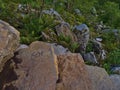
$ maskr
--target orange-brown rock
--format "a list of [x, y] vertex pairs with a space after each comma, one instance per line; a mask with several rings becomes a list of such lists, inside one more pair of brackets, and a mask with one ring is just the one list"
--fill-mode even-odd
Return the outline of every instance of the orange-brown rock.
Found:
[[63, 55], [58, 55], [58, 64], [59, 78], [57, 82], [57, 85], [56, 90], [92, 90], [92, 86], [90, 81], [89, 78], [88, 74], [86, 70], [84, 62], [80, 54], [65, 54]]

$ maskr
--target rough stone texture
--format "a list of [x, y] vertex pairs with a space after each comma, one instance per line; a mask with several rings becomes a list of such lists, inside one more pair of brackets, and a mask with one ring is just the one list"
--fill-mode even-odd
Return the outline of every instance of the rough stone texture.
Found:
[[89, 29], [87, 25], [86, 24], [82, 24], [77, 26], [76, 26], [74, 30], [74, 32], [76, 35], [78, 39], [78, 41], [76, 41], [80, 44], [79, 45], [78, 51], [82, 54], [84, 54], [86, 50], [86, 46], [89, 40]]
[[110, 78], [114, 84], [116, 88], [115, 90], [120, 90], [120, 75], [114, 74], [109, 76], [111, 77]]
[[57, 55], [68, 53], [72, 53], [67, 49], [69, 48], [64, 48], [64, 47], [55, 43], [51, 44], [54, 50], [54, 53]]
[[57, 85], [56, 90], [92, 90], [92, 86], [90, 80], [89, 82], [89, 77], [87, 72], [86, 71], [84, 62], [81, 56], [79, 55], [81, 54], [66, 54], [62, 55], [58, 55], [58, 64], [59, 78], [57, 82]]
[[62, 35], [66, 37], [70, 37], [72, 42], [73, 42], [77, 41], [77, 37], [76, 36], [70, 29], [70, 27], [68, 23], [64, 22], [60, 24], [55, 27], [56, 31], [58, 36]]
[[91, 84], [93, 85], [93, 89], [91, 90], [116, 90], [114, 83], [112, 83], [111, 78], [110, 80], [109, 76], [106, 71], [102, 68], [94, 66], [90, 66], [86, 65], [86, 68], [89, 73], [89, 76], [91, 80]]
[[[9, 83], [4, 84], [4, 89], [2, 90], [6, 90], [6, 88], [11, 88], [7, 90], [55, 90], [56, 86], [56, 82], [58, 78], [57, 64], [56, 60], [57, 60], [55, 55], [54, 52], [53, 48], [47, 43], [36, 41], [37, 42], [33, 42], [29, 47], [29, 48], [20, 49], [16, 54], [14, 58], [13, 56], [13, 62], [16, 63], [12, 65], [14, 65], [14, 72], [16, 73], [17, 77], [17, 79]], [[10, 89], [13, 88], [15, 89]]]
[[0, 72], [1, 72], [6, 61], [10, 59], [14, 54], [14, 52], [18, 46], [19, 44], [20, 37], [19, 36], [19, 32], [14, 28], [7, 23], [1, 20], [0, 21]]

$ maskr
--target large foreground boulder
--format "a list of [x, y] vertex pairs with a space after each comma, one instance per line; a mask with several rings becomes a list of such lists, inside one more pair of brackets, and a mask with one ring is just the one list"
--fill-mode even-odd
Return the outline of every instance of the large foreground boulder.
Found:
[[20, 37], [19, 36], [19, 32], [14, 28], [7, 23], [1, 20], [0, 21], [0, 73], [1, 71], [2, 70], [4, 65], [6, 61], [10, 59], [14, 54], [14, 52], [18, 46], [19, 44]]
[[[57, 68], [56, 57], [54, 53], [53, 49], [50, 44], [42, 42], [37, 41], [35, 42], [34, 42], [27, 48], [20, 49], [12, 59], [11, 62], [12, 62], [10, 66], [14, 68], [11, 73], [11, 75], [9, 71], [9, 75], [8, 77], [13, 76], [17, 77], [16, 78], [8, 82], [8, 81], [2, 86], [3, 90], [55, 90], [56, 86], [56, 82], [58, 78]], [[4, 71], [0, 74], [0, 76], [6, 77], [3, 75], [2, 75]]]

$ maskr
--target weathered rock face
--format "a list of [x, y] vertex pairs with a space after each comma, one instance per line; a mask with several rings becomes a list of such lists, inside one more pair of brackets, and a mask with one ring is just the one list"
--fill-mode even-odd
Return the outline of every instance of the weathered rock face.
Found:
[[19, 36], [19, 32], [14, 28], [7, 23], [1, 20], [0, 21], [0, 73], [6, 61], [10, 59], [13, 55], [14, 51], [15, 51], [19, 44], [20, 37]]
[[106, 71], [102, 68], [97, 67], [93, 66], [90, 66], [86, 65], [87, 71], [88, 71], [91, 82], [92, 86], [93, 84], [93, 89], [91, 90], [117, 90], [114, 84], [113, 82], [112, 84], [111, 78], [110, 80], [109, 76]]
[[66, 54], [62, 55], [58, 55], [58, 62], [59, 74], [59, 78], [57, 82], [57, 85], [56, 90], [92, 90], [92, 86], [90, 80], [89, 82], [89, 77], [87, 72], [86, 71], [84, 62], [82, 58], [79, 54]]
[[60, 24], [55, 27], [56, 31], [58, 36], [62, 35], [66, 37], [70, 37], [71, 41], [73, 42], [77, 41], [77, 37], [76, 36], [70, 29], [70, 27], [68, 23], [63, 22], [63, 23]]
[[16, 73], [17, 78], [14, 80], [8, 83], [4, 84], [4, 89], [2, 90], [8, 90], [7, 88], [9, 88], [9, 90], [51, 90], [55, 90], [56, 86], [56, 82], [58, 78], [57, 65], [56, 61], [56, 57], [54, 53], [53, 48], [47, 43], [36, 41], [37, 42], [33, 42], [29, 47], [29, 48], [20, 49], [16, 54], [14, 58], [13, 56], [13, 62], [15, 63], [11, 63], [14, 65], [14, 70], [13, 68], [15, 75]]
[[114, 74], [109, 76], [111, 77], [110, 78], [114, 84], [116, 88], [115, 90], [120, 90], [120, 75]]

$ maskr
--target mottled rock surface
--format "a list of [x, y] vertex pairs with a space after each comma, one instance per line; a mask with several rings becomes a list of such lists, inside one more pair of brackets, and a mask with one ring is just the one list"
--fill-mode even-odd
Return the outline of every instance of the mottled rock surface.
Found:
[[[17, 52], [16, 53], [15, 57], [13, 57], [14, 72], [16, 74], [17, 78], [14, 80], [8, 83], [4, 84], [4, 89], [2, 90], [6, 90], [6, 88], [11, 88], [7, 90], [55, 90], [56, 86], [56, 82], [58, 78], [57, 65], [56, 61], [56, 57], [54, 53], [53, 48], [47, 43], [36, 41], [37, 42], [33, 42], [29, 47], [30, 48], [25, 48], [21, 49]], [[12, 72], [11, 75], [12, 77]], [[12, 88], [14, 89], [11, 89]]]
[[79, 55], [81, 54], [66, 54], [62, 55], [58, 55], [58, 64], [59, 78], [57, 82], [57, 85], [56, 90], [92, 90], [92, 86], [90, 80], [89, 82], [89, 77], [87, 72], [86, 71], [84, 62], [81, 56]]
[[19, 44], [20, 36], [19, 38], [19, 33], [15, 28], [11, 26], [7, 23], [1, 20], [0, 21], [0, 73], [1, 71], [2, 70], [4, 65], [6, 61], [10, 59], [14, 54], [14, 52], [18, 46]]

